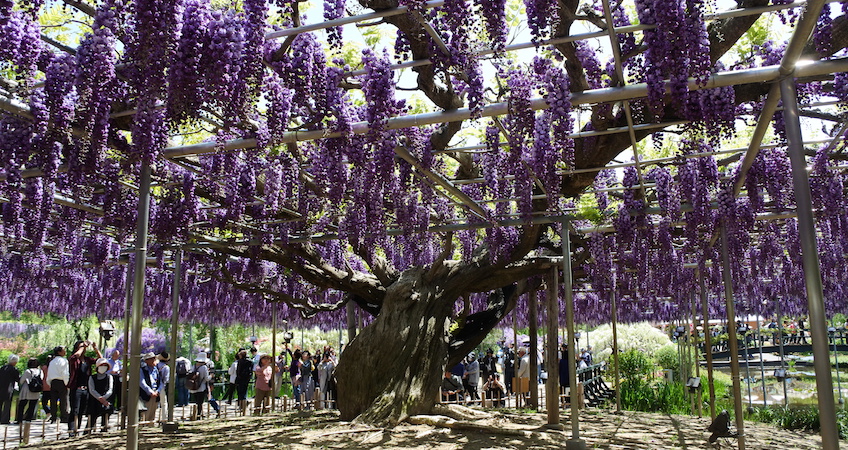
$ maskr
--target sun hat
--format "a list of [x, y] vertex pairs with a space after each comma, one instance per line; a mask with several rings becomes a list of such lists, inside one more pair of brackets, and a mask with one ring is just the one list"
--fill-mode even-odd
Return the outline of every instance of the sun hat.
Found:
[[198, 352], [194, 361], [197, 362], [206, 363], [209, 361], [206, 352]]

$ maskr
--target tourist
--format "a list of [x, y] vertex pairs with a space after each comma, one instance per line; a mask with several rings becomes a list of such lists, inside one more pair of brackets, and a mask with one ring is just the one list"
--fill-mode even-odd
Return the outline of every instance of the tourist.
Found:
[[159, 372], [156, 368], [156, 356], [153, 352], [149, 352], [141, 356], [142, 363], [139, 372], [139, 384], [140, 392], [139, 396], [145, 407], [143, 417], [139, 417], [141, 421], [150, 422], [154, 421], [157, 410], [160, 392], [159, 376]]
[[13, 354], [8, 357], [8, 363], [0, 367], [0, 424], [10, 424], [11, 410], [14, 392], [20, 377], [20, 374], [16, 368], [19, 358], [17, 355]]
[[170, 369], [169, 364], [170, 356], [167, 351], [162, 351], [157, 356], [157, 363], [156, 367], [159, 372], [160, 387], [160, 394], [159, 396], [160, 400], [159, 404], [162, 409], [167, 408], [168, 403], [170, 400], [167, 396], [170, 380]]
[[300, 368], [302, 356], [302, 352], [300, 349], [296, 349], [293, 354], [291, 363], [289, 369], [290, 378], [293, 389], [292, 395], [295, 402], [295, 408], [301, 408], [301, 396], [302, 388], [300, 384]]
[[312, 361], [310, 351], [303, 351], [301, 357], [299, 368], [300, 372], [299, 374], [300, 378], [301, 393], [303, 406], [307, 409], [311, 409], [314, 396], [314, 380], [312, 376], [313, 363]]
[[187, 379], [193, 380], [197, 384], [193, 386], [188, 383], [187, 387], [191, 396], [192, 402], [196, 405], [195, 418], [199, 419], [203, 418], [203, 405], [207, 400], [209, 396], [208, 381], [210, 380], [209, 369], [207, 365], [208, 359], [206, 352], [200, 352], [196, 355], [194, 368], [187, 374]]
[[479, 401], [478, 387], [479, 383], [480, 375], [479, 363], [477, 360], [476, 356], [473, 352], [468, 355], [466, 364], [465, 365], [465, 373], [463, 377], [463, 383], [465, 388], [468, 393], [468, 400], [473, 401]]
[[189, 392], [185, 385], [187, 375], [190, 370], [191, 365], [191, 361], [187, 358], [181, 356], [176, 359], [175, 363], [176, 381], [175, 379], [176, 397], [176, 406], [181, 407], [187, 406], [189, 403]]
[[42, 408], [46, 415], [52, 417], [50, 406], [50, 402], [52, 399], [52, 394], [50, 390], [50, 385], [48, 381], [48, 372], [47, 372], [49, 365], [53, 358], [52, 354], [48, 355], [45, 363], [41, 367], [43, 386], [41, 398], [41, 402]]
[[319, 365], [319, 389], [321, 394], [322, 408], [332, 408], [333, 406], [335, 384], [333, 376], [335, 365], [336, 364], [332, 354], [332, 349], [325, 353]]
[[251, 347], [250, 351], [251, 355], [251, 361], [253, 365], [254, 368], [259, 366], [259, 359], [261, 355], [258, 353], [258, 349], [255, 347]]
[[276, 398], [280, 398], [280, 396], [286, 394], [281, 394], [281, 390], [283, 386], [283, 374], [288, 372], [290, 358], [291, 354], [288, 348], [288, 343], [286, 343], [284, 348], [276, 358], [275, 361], [276, 368], [274, 377], [274, 393]]
[[240, 350], [238, 354], [236, 374], [236, 387], [237, 397], [239, 405], [239, 409], [244, 413], [247, 408], [247, 391], [253, 372], [253, 365], [251, 360], [247, 356], [247, 352], [244, 350]]
[[260, 356], [259, 364], [254, 371], [256, 379], [255, 386], [255, 391], [254, 414], [264, 414], [267, 406], [272, 395], [272, 388], [271, 384], [273, 375], [276, 370], [276, 365], [272, 364], [272, 355], [264, 354]]
[[568, 349], [566, 344], [562, 344], [560, 349], [559, 372], [559, 382], [561, 394], [565, 394], [566, 390], [570, 385], [570, 372], [573, 367], [572, 361], [569, 357]]
[[[215, 372], [214, 373], [215, 363], [211, 358], [207, 358], [206, 361], [207, 370], [209, 375], [207, 382], [207, 399], [210, 405], [214, 410], [219, 417], [220, 415], [220, 408], [218, 403], [214, 396]], [[220, 358], [219, 352], [215, 351], [215, 355]], [[206, 351], [207, 354], [211, 354], [209, 348]]]
[[90, 341], [78, 341], [74, 346], [74, 350], [68, 359], [69, 373], [68, 391], [69, 393], [69, 413], [68, 426], [71, 436], [75, 436], [76, 432], [81, 426], [82, 420], [86, 413], [88, 402], [88, 381], [94, 366], [96, 362], [95, 358], [86, 355], [86, 352], [90, 347], [95, 350], [98, 358], [102, 358], [102, 355], [96, 344]]
[[521, 397], [526, 397], [530, 390], [530, 359], [525, 347], [519, 348], [515, 362], [516, 381], [513, 386], [514, 393], [521, 394]]
[[40, 389], [43, 390], [43, 377], [42, 372], [39, 367], [39, 361], [35, 358], [30, 358], [27, 363], [27, 368], [21, 375], [19, 381], [20, 390], [19, 401], [16, 414], [16, 422], [20, 424], [25, 421], [30, 421], [34, 420], [38, 400], [41, 395], [41, 391], [35, 391], [31, 390], [30, 385], [34, 379], [36, 383], [41, 384]]
[[88, 400], [88, 412], [89, 416], [88, 427], [89, 432], [96, 427], [98, 417], [101, 419], [101, 427], [104, 432], [108, 431], [108, 425], [109, 417], [114, 411], [114, 405], [112, 401], [114, 390], [114, 383], [112, 374], [109, 373], [111, 367], [109, 361], [104, 358], [99, 358], [96, 363], [96, 373], [89, 377], [88, 384], [89, 397]]
[[67, 349], [63, 346], [57, 346], [54, 350], [54, 356], [48, 367], [47, 381], [50, 386], [51, 396], [51, 424], [59, 420], [64, 423], [68, 421], [69, 411], [69, 392], [68, 394], [69, 370], [68, 361], [65, 357]]
[[123, 362], [121, 358], [121, 353], [116, 347], [111, 353], [111, 357], [107, 360], [109, 364], [109, 373], [113, 379], [113, 394], [111, 402], [115, 409], [121, 408], [122, 402], [122, 386]]
[[442, 401], [447, 402], [458, 402], [462, 397], [463, 386], [461, 378], [450, 371], [446, 369], [441, 385]]
[[230, 366], [228, 369], [228, 381], [227, 388], [222, 398], [222, 401], [226, 400], [228, 405], [231, 405], [236, 389], [237, 370], [239, 357], [239, 353], [236, 353], [234, 362]]
[[480, 361], [480, 367], [482, 379], [489, 381], [489, 376], [494, 374], [498, 372], [496, 364], [497, 360], [494, 356], [493, 349], [489, 348], [486, 351], [486, 355]]
[[483, 389], [485, 398], [491, 400], [491, 407], [501, 407], [505, 406], [503, 398], [505, 397], [506, 389], [500, 379], [500, 375], [496, 372], [489, 375], [486, 383], [484, 384]]
[[503, 361], [504, 369], [504, 379], [506, 388], [508, 393], [514, 393], [514, 388], [512, 384], [515, 372], [515, 354], [513, 348], [513, 344], [509, 344], [504, 350], [504, 356], [503, 354], [504, 362]]

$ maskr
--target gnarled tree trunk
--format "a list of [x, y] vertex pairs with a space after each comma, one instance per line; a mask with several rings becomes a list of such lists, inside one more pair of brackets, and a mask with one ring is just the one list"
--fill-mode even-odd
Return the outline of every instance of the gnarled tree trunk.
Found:
[[446, 292], [438, 280], [428, 282], [425, 269], [412, 269], [405, 272], [387, 290], [379, 315], [352, 340], [344, 351], [336, 372], [339, 408], [342, 420], [356, 420], [376, 424], [395, 424], [412, 415], [429, 413], [438, 399], [443, 371], [448, 359], [449, 345], [449, 327], [452, 309], [460, 293]]

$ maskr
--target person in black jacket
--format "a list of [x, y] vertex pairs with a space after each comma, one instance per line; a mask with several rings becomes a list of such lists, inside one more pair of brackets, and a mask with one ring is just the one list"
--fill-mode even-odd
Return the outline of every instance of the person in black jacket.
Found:
[[17, 355], [11, 354], [8, 359], [8, 363], [0, 368], [0, 424], [10, 424], [12, 401], [16, 384], [19, 380], [20, 374], [16, 367], [19, 360]]
[[247, 353], [245, 350], [241, 350], [238, 355], [236, 371], [236, 391], [239, 407], [241, 411], [245, 411], [247, 407], [247, 400], [246, 398], [248, 386], [251, 380], [253, 373], [253, 364], [252, 360], [247, 358]]
[[490, 348], [486, 350], [486, 356], [480, 360], [481, 379], [488, 381], [490, 376], [498, 372], [496, 364], [497, 360], [494, 356], [493, 349]]

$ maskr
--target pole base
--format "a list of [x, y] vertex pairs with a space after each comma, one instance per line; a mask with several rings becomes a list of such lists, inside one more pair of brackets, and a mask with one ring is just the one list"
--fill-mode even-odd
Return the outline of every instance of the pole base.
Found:
[[554, 430], [561, 431], [565, 431], [565, 427], [560, 423], [556, 423], [554, 424], [548, 424], [544, 425], [544, 428]]
[[180, 423], [176, 422], [164, 422], [162, 425], [162, 431], [165, 433], [174, 433], [178, 431]]
[[570, 439], [566, 441], [566, 450], [587, 450], [586, 442], [581, 439]]

